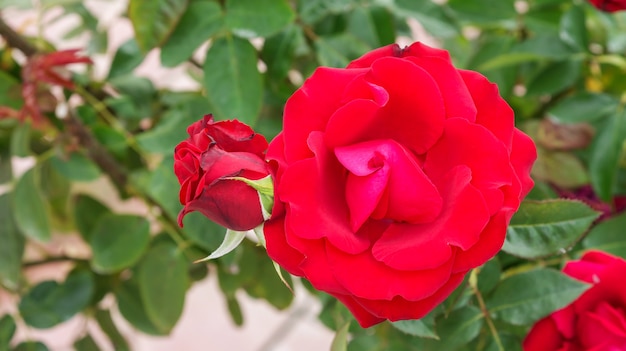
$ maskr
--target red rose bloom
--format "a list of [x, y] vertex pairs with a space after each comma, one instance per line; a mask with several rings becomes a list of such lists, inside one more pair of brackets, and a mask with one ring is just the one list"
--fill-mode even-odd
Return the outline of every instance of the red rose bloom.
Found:
[[589, 0], [590, 3], [594, 6], [600, 10], [608, 12], [614, 12], [626, 9], [626, 0]]
[[306, 278], [318, 289], [328, 292], [346, 304], [362, 326], [367, 327], [383, 321], [421, 318], [447, 297], [461, 282], [468, 270], [481, 265], [496, 254], [502, 246], [509, 220], [533, 184], [528, 174], [536, 155], [534, 144], [525, 134], [514, 128], [514, 113], [499, 94], [496, 86], [479, 73], [455, 69], [446, 51], [416, 43], [405, 49], [392, 45], [375, 50], [354, 61], [345, 69], [319, 68], [287, 102], [284, 114], [284, 130], [270, 144], [267, 155], [275, 168], [275, 206], [270, 221], [264, 224], [268, 255], [292, 274]]
[[250, 127], [236, 120], [214, 122], [211, 114], [207, 116], [188, 127], [189, 138], [176, 146], [174, 156], [174, 171], [181, 185], [180, 201], [184, 206], [177, 219], [181, 226], [184, 215], [193, 211], [198, 211], [217, 223], [230, 229], [241, 231], [252, 229], [263, 222], [263, 218], [259, 196], [256, 190], [239, 180], [228, 179], [234, 177], [241, 177], [256, 181], [271, 174], [263, 157], [268, 144], [263, 136], [255, 133]]
[[598, 251], [589, 251], [580, 260], [569, 262], [563, 269], [564, 273], [572, 277], [594, 285], [576, 300], [564, 308], [555, 312], [539, 321], [534, 325], [524, 341], [523, 345], [524, 351], [617, 351], [626, 350], [626, 286], [624, 282], [624, 275], [626, 271], [626, 260]]

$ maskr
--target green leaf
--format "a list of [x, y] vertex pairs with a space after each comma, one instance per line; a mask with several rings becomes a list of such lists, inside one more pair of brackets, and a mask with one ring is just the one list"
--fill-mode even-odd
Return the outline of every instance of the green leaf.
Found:
[[69, 180], [57, 171], [52, 165], [51, 160], [47, 160], [39, 164], [39, 173], [40, 185], [42, 193], [50, 211], [52, 223], [65, 223], [69, 224], [69, 201], [71, 184]]
[[164, 66], [169, 67], [173, 67], [178, 65], [190, 58], [195, 50], [203, 43], [220, 31], [224, 27], [222, 10], [219, 4], [213, 1], [200, 0], [191, 2], [174, 30], [161, 49], [161, 61]]
[[123, 335], [119, 331], [117, 327], [113, 321], [110, 312], [107, 310], [102, 310], [98, 309], [95, 314], [95, 317], [101, 330], [106, 334], [112, 345], [114, 350], [123, 351], [128, 351], [130, 350], [127, 342]]
[[57, 155], [53, 156], [50, 161], [55, 169], [66, 178], [75, 181], [84, 181], [86, 182], [96, 180], [101, 174], [100, 169], [88, 158], [81, 153], [77, 152], [73, 152], [65, 158], [60, 157]]
[[577, 156], [569, 152], [549, 151], [538, 146], [537, 151], [538, 156], [536, 163], [533, 165], [532, 172], [533, 179], [553, 184], [561, 187], [570, 189], [579, 187], [584, 185], [589, 184], [589, 177], [586, 169], [583, 163]]
[[34, 341], [26, 341], [17, 345], [12, 351], [49, 351], [48, 347], [44, 344], [42, 342]]
[[581, 202], [561, 199], [562, 200], [526, 201], [522, 203], [518, 211], [513, 217], [507, 230], [507, 234], [503, 248], [504, 251], [513, 255], [529, 259], [533, 259], [555, 254], [563, 254], [580, 238], [600, 214]]
[[617, 179], [619, 165], [623, 152], [624, 142], [626, 139], [626, 108], [615, 113], [604, 127], [594, 139], [589, 167], [591, 182], [596, 193], [603, 201], [610, 202]]
[[12, 316], [5, 314], [0, 320], [0, 350], [8, 350], [12, 338], [15, 333], [16, 329], [16, 324]]
[[141, 51], [135, 38], [131, 38], [124, 43], [118, 48], [112, 61], [108, 75], [108, 79], [132, 73], [134, 69], [142, 63], [146, 55]]
[[150, 171], [143, 169], [132, 175], [131, 180], [133, 185], [140, 189], [158, 203], [168, 216], [175, 219], [182, 207], [181, 207], [178, 195], [178, 190], [180, 186], [176, 177], [173, 171], [173, 153], [162, 160], [157, 168]]
[[238, 326], [242, 326], [244, 322], [244, 318], [241, 309], [240, 305], [238, 301], [235, 296], [227, 296], [227, 307], [230, 315], [233, 320], [234, 324]]
[[168, 243], [162, 243], [150, 249], [140, 264], [137, 271], [139, 288], [147, 316], [160, 332], [168, 333], [173, 328], [182, 313], [186, 291], [189, 285], [189, 279], [187, 267], [187, 261], [180, 250], [175, 245]]
[[48, 241], [51, 235], [49, 220], [44, 197], [35, 179], [35, 172], [37, 168], [33, 168], [29, 170], [18, 180], [13, 192], [13, 210], [14, 216], [17, 226], [22, 233], [31, 239], [43, 242]]
[[68, 320], [87, 306], [91, 300], [94, 290], [94, 285], [93, 278], [90, 272], [85, 270], [75, 271], [68, 275], [66, 281], [60, 284], [55, 281], [45, 281], [38, 284], [23, 296], [19, 304], [19, 308], [20, 314], [26, 323], [33, 327], [41, 329], [50, 328], [58, 324]]
[[454, 350], [463, 345], [470, 342], [478, 336], [483, 325], [483, 315], [479, 308], [472, 306], [466, 306], [453, 311], [447, 317], [437, 319], [437, 330], [440, 340], [437, 344], [439, 350]]
[[407, 334], [418, 337], [422, 338], [439, 339], [439, 338], [435, 330], [434, 318], [423, 318], [418, 320], [403, 320], [391, 323], [395, 328]]
[[144, 218], [138, 216], [130, 215], [104, 214], [98, 221], [92, 232], [90, 243], [93, 253], [91, 265], [96, 272], [109, 273], [116, 272], [131, 266], [137, 262], [145, 251], [149, 243], [150, 239], [149, 222]]
[[29, 121], [24, 123], [19, 123], [15, 128], [12, 133], [10, 149], [13, 156], [23, 157], [27, 157], [31, 155], [30, 145], [31, 131], [31, 126]]
[[319, 21], [323, 18], [338, 13], [345, 12], [351, 9], [352, 1], [354, 0], [310, 0], [308, 1], [301, 1], [297, 2], [298, 8], [298, 13], [303, 22], [307, 24], [313, 24]]
[[370, 48], [362, 42], [354, 37], [351, 33], [343, 33], [343, 34], [326, 37], [319, 37], [314, 43], [318, 60], [321, 65], [331, 67], [337, 67], [342, 68], [346, 66], [353, 60], [359, 57], [366, 52], [370, 50]]
[[581, 76], [581, 61], [577, 60], [566, 60], [548, 64], [545, 68], [539, 71], [531, 81], [527, 84], [527, 96], [553, 94], [561, 91], [575, 84]]
[[207, 219], [205, 216], [198, 212], [191, 212], [184, 217], [183, 221], [184, 225], [183, 230], [186, 236], [196, 245], [208, 251], [213, 251], [217, 249], [223, 240], [223, 236], [227, 229]]
[[559, 35], [562, 41], [564, 42], [574, 49], [583, 52], [588, 51], [588, 42], [585, 15], [583, 8], [577, 5], [572, 5], [568, 11], [564, 13], [562, 19], [561, 17]]
[[430, 34], [442, 38], [453, 37], [459, 33], [458, 27], [449, 15], [444, 7], [431, 1], [399, 0], [395, 0], [393, 9], [395, 13], [402, 16], [415, 18]]
[[291, 69], [295, 55], [295, 51], [299, 40], [302, 40], [302, 31], [301, 27], [293, 25], [286, 28], [278, 34], [266, 39], [261, 53], [261, 57], [267, 66], [267, 74], [273, 78], [271, 79], [281, 79], [287, 76], [288, 71]]
[[508, 0], [493, 1], [489, 0], [475, 0], [471, 1], [461, 0], [449, 0], [448, 4], [453, 10], [457, 12], [460, 19], [480, 24], [488, 24], [499, 21], [513, 21], [517, 15], [514, 5], [514, 0]]
[[348, 14], [348, 31], [355, 35], [354, 36], [362, 41], [372, 48], [382, 46], [379, 41], [374, 20], [372, 16], [369, 8], [357, 7]]
[[164, 42], [170, 34], [178, 22], [187, 7], [188, 0], [130, 0], [128, 11], [128, 16], [132, 23], [139, 48], [145, 53], [151, 49], [158, 46]]
[[[21, 93], [20, 82], [15, 78], [3, 70], [0, 73], [0, 106], [6, 106], [13, 109], [18, 110], [22, 107], [23, 103], [23, 98], [21, 97]], [[4, 8], [1, 5], [0, 8]]]
[[553, 269], [538, 269], [514, 275], [504, 279], [496, 288], [492, 295], [486, 302], [488, 310], [498, 318], [506, 322], [516, 325], [528, 325], [547, 315], [552, 312], [564, 307], [580, 296], [590, 286], [571, 278]]
[[237, 35], [245, 38], [262, 37], [266, 37], [276, 33], [285, 27], [295, 19], [295, 14], [287, 0], [226, 0], [226, 25], [231, 31]]
[[488, 294], [493, 289], [496, 287], [500, 280], [501, 272], [501, 266], [497, 258], [493, 258], [486, 263], [482, 266], [480, 268], [477, 278], [477, 286], [481, 293], [484, 295]]
[[4, 184], [10, 182], [13, 178], [13, 168], [11, 158], [10, 150], [8, 148], [4, 148], [0, 143], [0, 184]]
[[[522, 341], [517, 337], [513, 335], [506, 333], [498, 333], [500, 338], [501, 346], [507, 351], [522, 351]], [[503, 351], [500, 347], [492, 337], [489, 346], [484, 350], [489, 351]]]
[[12, 291], [16, 290], [20, 287], [22, 258], [24, 251], [25, 243], [25, 239], [19, 232], [10, 211], [10, 203], [8, 194], [2, 194], [0, 197], [0, 224], [0, 241], [3, 245], [0, 245], [0, 285]]
[[605, 116], [614, 111], [618, 105], [618, 101], [613, 97], [607, 94], [597, 93], [581, 92], [568, 97], [560, 101], [553, 107], [548, 110], [548, 115], [553, 118], [565, 123], [591, 122], [597, 119]]
[[561, 61], [571, 58], [576, 53], [568, 46], [556, 35], [542, 34], [533, 37], [518, 44], [514, 45], [508, 53], [498, 56], [480, 65], [480, 70], [485, 70], [499, 68], [529, 62], [552, 60]]
[[209, 100], [214, 107], [216, 116], [222, 119], [231, 119], [235, 118], [249, 125], [253, 125], [259, 114], [261, 107], [263, 86], [261, 76], [257, 68], [257, 53], [254, 47], [248, 41], [234, 37], [223, 37], [215, 40], [207, 53], [204, 65], [204, 84]]
[[101, 349], [100, 348], [90, 334], [86, 334], [86, 335], [79, 339], [74, 342], [74, 347], [76, 351], [98, 351]]
[[103, 215], [111, 213], [110, 209], [97, 200], [87, 195], [79, 194], [75, 196], [73, 202], [74, 220], [77, 229], [86, 242], [90, 242], [94, 228], [95, 228], [98, 221]]
[[624, 234], [623, 229], [626, 228], [626, 213], [622, 213], [601, 222], [592, 228], [588, 235], [583, 239], [582, 244], [584, 248], [604, 251], [621, 257], [626, 259], [626, 240], [624, 240]]
[[129, 280], [124, 281], [115, 291], [115, 297], [118, 303], [118, 307], [122, 315], [131, 325], [144, 333], [151, 335], [165, 335], [169, 333], [166, 331], [161, 331], [148, 317], [137, 283], [137, 279], [134, 277]]
[[170, 154], [172, 153], [176, 145], [187, 138], [186, 126], [195, 122], [205, 114], [213, 109], [204, 96], [194, 95], [186, 101], [169, 110], [163, 114], [162, 118], [154, 128], [137, 136], [137, 141], [141, 148], [153, 153]]
[[350, 325], [350, 321], [346, 322], [336, 333], [331, 344], [330, 351], [347, 351], [347, 345], [348, 337], [349, 333], [348, 333]]

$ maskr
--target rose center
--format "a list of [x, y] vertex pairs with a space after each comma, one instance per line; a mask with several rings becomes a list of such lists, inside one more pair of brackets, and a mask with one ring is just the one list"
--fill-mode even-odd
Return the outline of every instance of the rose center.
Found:
[[376, 219], [388, 219], [399, 222], [422, 223], [434, 220], [442, 210], [442, 199], [437, 189], [424, 172], [421, 165], [413, 154], [396, 141], [389, 139], [364, 142], [336, 148], [335, 153], [338, 160], [349, 172], [346, 182], [346, 198], [349, 209], [351, 227], [356, 232], [369, 218]]

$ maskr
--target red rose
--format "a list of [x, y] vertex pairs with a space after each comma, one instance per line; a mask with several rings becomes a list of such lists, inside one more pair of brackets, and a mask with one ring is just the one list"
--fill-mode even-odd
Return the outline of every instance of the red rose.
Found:
[[240, 177], [253, 180], [264, 178], [270, 174], [267, 164], [263, 157], [268, 144], [263, 136], [255, 133], [250, 127], [236, 120], [214, 122], [211, 114], [188, 127], [189, 138], [176, 146], [174, 157], [174, 171], [181, 185], [180, 202], [186, 207], [179, 213], [178, 221], [181, 226], [183, 217], [189, 212], [198, 211], [217, 223], [230, 229], [241, 231], [252, 229], [263, 222], [263, 218], [259, 196], [256, 190], [239, 180], [231, 179], [233, 177]]
[[555, 312], [539, 321], [534, 325], [524, 341], [523, 345], [524, 351], [613, 351], [626, 350], [626, 287], [624, 280], [626, 269], [626, 260], [598, 251], [589, 251], [580, 260], [568, 262], [563, 270], [566, 275], [594, 285], [576, 300], [564, 308]]
[[287, 102], [284, 114], [284, 129], [270, 144], [267, 157], [276, 168], [274, 210], [265, 230], [268, 255], [292, 274], [306, 278], [318, 289], [330, 293], [347, 305], [362, 326], [367, 327], [383, 321], [421, 318], [449, 295], [461, 282], [469, 270], [481, 265], [496, 254], [502, 246], [509, 220], [533, 184], [528, 174], [536, 155], [534, 144], [527, 136], [515, 128], [513, 111], [499, 95], [497, 87], [479, 73], [455, 69], [446, 51], [416, 43], [405, 49], [392, 45], [375, 50], [354, 61], [345, 69], [319, 68]]
[[608, 12], [614, 12], [626, 9], [626, 0], [589, 0], [590, 3], [594, 6], [600, 10]]

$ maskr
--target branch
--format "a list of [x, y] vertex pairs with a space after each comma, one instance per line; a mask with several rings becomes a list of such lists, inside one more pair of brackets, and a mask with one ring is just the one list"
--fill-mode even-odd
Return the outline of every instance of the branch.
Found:
[[26, 40], [19, 34], [12, 29], [0, 16], [0, 34], [6, 41], [9, 46], [14, 48], [20, 50], [25, 56], [30, 57], [37, 53], [36, 47]]
[[79, 143], [85, 148], [89, 156], [99, 167], [101, 169], [107, 173], [115, 185], [121, 189], [125, 189], [127, 182], [127, 175], [125, 171], [112, 156], [95, 138], [89, 129], [87, 129], [71, 110], [63, 120], [66, 127], [70, 134], [77, 138]]

